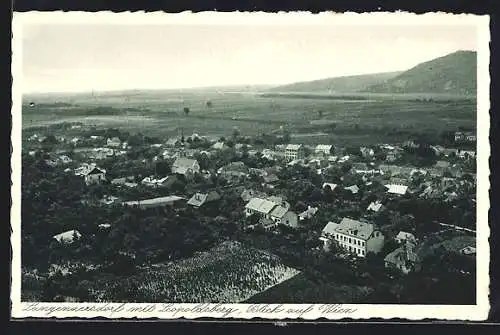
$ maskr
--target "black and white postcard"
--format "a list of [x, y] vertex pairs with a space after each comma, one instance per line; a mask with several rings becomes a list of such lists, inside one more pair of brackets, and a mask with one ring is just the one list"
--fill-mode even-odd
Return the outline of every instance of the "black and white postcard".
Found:
[[13, 318], [210, 318], [283, 320], [398, 318], [408, 320], [485, 320], [489, 310], [489, 114], [489, 17], [476, 15], [389, 13], [195, 13], [30, 12], [13, 14], [12, 202], [11, 213], [12, 274], [11, 295]]

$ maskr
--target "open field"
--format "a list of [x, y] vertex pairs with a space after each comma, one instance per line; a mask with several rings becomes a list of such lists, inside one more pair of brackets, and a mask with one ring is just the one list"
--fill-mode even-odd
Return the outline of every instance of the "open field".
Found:
[[[136, 296], [142, 302], [182, 302], [186, 303], [205, 302], [236, 303], [246, 299], [298, 274], [297, 270], [284, 266], [277, 257], [256, 249], [245, 248], [236, 242], [226, 242], [208, 251], [200, 253], [194, 257], [177, 262], [149, 267], [143, 270], [140, 274], [126, 280], [131, 299]], [[107, 300], [104, 296], [99, 299]]]
[[[306, 139], [311, 144], [325, 142], [347, 142], [351, 144], [405, 139], [411, 134], [432, 135], [446, 130], [453, 131], [460, 127], [475, 128], [476, 112], [475, 101], [466, 99], [421, 101], [392, 98], [389, 94], [367, 99], [337, 99], [279, 96], [270, 98], [250, 93], [241, 93], [145, 91], [137, 94], [112, 94], [95, 96], [81, 95], [37, 98], [38, 100], [26, 100], [23, 109], [23, 128], [47, 125], [59, 122], [79, 122], [107, 127], [119, 127], [129, 131], [138, 131], [155, 136], [169, 137], [178, 134], [181, 127], [186, 134], [196, 132], [213, 136], [228, 136], [236, 126], [241, 134], [250, 136], [276, 131], [282, 126], [289, 128], [302, 142]], [[56, 102], [63, 102], [69, 105], [55, 106], [49, 104]], [[183, 114], [184, 107], [191, 109], [188, 115]], [[26, 105], [30, 101], [34, 101], [37, 105], [33, 107]], [[207, 107], [207, 101], [212, 103], [212, 107]], [[321, 118], [317, 111], [323, 111]]]

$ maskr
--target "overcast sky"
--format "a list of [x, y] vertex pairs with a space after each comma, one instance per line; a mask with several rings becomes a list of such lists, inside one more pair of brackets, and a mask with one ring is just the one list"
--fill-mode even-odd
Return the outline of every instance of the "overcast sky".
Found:
[[110, 90], [142, 88], [178, 88], [233, 85], [280, 84], [338, 76], [405, 70], [425, 61], [459, 50], [476, 50], [476, 31], [474, 26], [272, 26], [152, 25], [137, 26], [81, 24], [77, 25], [31, 25], [23, 27], [23, 92], [48, 92]]

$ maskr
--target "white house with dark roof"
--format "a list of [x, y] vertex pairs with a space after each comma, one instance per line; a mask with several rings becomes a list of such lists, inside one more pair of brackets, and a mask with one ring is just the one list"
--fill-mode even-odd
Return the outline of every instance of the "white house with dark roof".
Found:
[[335, 241], [343, 249], [360, 257], [365, 257], [368, 252], [379, 253], [384, 244], [384, 236], [380, 231], [376, 230], [373, 224], [371, 224], [348, 218], [343, 218], [340, 223], [329, 222], [324, 228], [322, 232], [322, 239], [325, 244], [328, 242]]
[[106, 171], [96, 166], [87, 169], [82, 172], [81, 174], [84, 178], [84, 180], [87, 185], [100, 183], [106, 180]]

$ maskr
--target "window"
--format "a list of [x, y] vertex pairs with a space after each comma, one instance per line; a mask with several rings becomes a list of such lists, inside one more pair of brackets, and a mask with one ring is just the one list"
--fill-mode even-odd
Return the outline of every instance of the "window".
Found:
[[362, 245], [363, 246], [365, 246], [365, 242], [363, 240]]
[[351, 238], [349, 238], [349, 243], [353, 243], [351, 241]]

